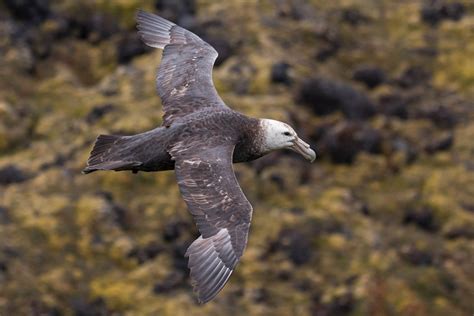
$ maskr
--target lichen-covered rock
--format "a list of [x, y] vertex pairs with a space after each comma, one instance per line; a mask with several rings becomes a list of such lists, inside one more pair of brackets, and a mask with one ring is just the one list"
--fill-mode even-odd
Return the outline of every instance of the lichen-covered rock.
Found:
[[8, 166], [1, 167], [0, 170], [0, 185], [8, 185], [25, 181], [30, 177], [23, 171], [21, 169], [14, 165], [6, 165]]
[[365, 84], [368, 88], [372, 89], [383, 83], [386, 79], [385, 73], [382, 69], [375, 66], [360, 66], [353, 72], [353, 79], [361, 82]]
[[332, 161], [336, 163], [352, 163], [356, 157], [358, 153], [363, 151], [374, 154], [380, 154], [382, 150], [383, 135], [379, 131], [359, 123], [351, 122], [342, 122], [329, 129], [322, 137], [319, 143], [322, 152], [330, 156]]
[[372, 116], [375, 112], [373, 103], [365, 94], [344, 83], [332, 80], [321, 78], [313, 78], [305, 81], [301, 86], [298, 97], [298, 101], [312, 109], [315, 114], [324, 115], [337, 111], [341, 111], [346, 117], [354, 119], [364, 119]]
[[[472, 18], [474, 7], [470, 1], [342, 1], [237, 1], [140, 1], [136, 0], [108, 1], [6, 1], [0, 5], [0, 230], [0, 315], [230, 315], [238, 313], [253, 315], [466, 315], [473, 312], [474, 161], [473, 68]], [[199, 234], [180, 194], [173, 172], [151, 173], [99, 172], [86, 176], [81, 174], [97, 134], [134, 134], [160, 126], [162, 110], [154, 85], [161, 52], [144, 47], [136, 38], [134, 17], [138, 8], [153, 10], [195, 31], [216, 47], [220, 55], [213, 76], [216, 88], [229, 106], [251, 116], [273, 118], [288, 122], [316, 148], [319, 158], [312, 166], [290, 151], [275, 152], [248, 164], [234, 164], [237, 177], [254, 210], [248, 247], [225, 289], [211, 302], [203, 306], [196, 304], [188, 276], [186, 249]]]

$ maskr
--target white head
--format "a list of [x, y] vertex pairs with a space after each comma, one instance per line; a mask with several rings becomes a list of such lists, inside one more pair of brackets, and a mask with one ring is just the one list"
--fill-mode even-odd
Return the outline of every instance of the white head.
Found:
[[279, 121], [268, 119], [260, 119], [260, 124], [263, 131], [263, 140], [262, 149], [265, 153], [279, 149], [290, 149], [302, 155], [311, 162], [315, 161], [316, 156], [315, 152], [311, 149], [309, 145], [299, 138], [293, 128], [287, 124]]

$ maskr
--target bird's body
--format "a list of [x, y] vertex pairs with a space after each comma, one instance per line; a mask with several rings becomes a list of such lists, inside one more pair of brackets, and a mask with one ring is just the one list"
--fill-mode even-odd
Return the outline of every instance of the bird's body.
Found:
[[[224, 110], [219, 112], [207, 111], [191, 115], [189, 122], [178, 123], [168, 127], [159, 127], [149, 131], [131, 136], [122, 136], [102, 135], [98, 137], [97, 143], [105, 146], [96, 148], [91, 154], [89, 166], [84, 169], [84, 173], [89, 173], [98, 170], [130, 170], [135, 172], [142, 171], [165, 171], [174, 169], [174, 161], [168, 151], [169, 147], [179, 139], [184, 140], [198, 133], [204, 138], [210, 138], [216, 135], [227, 138], [231, 144], [235, 145], [233, 156], [233, 163], [246, 162], [256, 159], [264, 155], [261, 149], [262, 145], [262, 137], [258, 133], [259, 121], [231, 110]], [[105, 155], [103, 149], [110, 151]], [[226, 125], [226, 129], [221, 128]]]
[[131, 136], [99, 135], [83, 172], [88, 173], [99, 170], [161, 171], [174, 169], [181, 193], [195, 221], [201, 236], [190, 245], [186, 253], [194, 288], [201, 303], [212, 299], [224, 286], [241, 257], [246, 246], [253, 209], [240, 188], [233, 172], [232, 163], [251, 161], [277, 149], [289, 148], [301, 154], [312, 162], [315, 158], [315, 152], [298, 137], [293, 129], [284, 123], [268, 119], [257, 119], [248, 117], [229, 108], [218, 95], [212, 82], [212, 68], [217, 55], [215, 50], [196, 35], [158, 16], [141, 11], [137, 14], [139, 33], [146, 44], [152, 47], [164, 49], [162, 61], [157, 78], [157, 89], [162, 101], [164, 112], [162, 126], [143, 133]]

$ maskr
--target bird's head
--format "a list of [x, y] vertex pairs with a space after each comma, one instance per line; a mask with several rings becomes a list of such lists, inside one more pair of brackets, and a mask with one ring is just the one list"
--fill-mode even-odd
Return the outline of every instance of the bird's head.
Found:
[[279, 149], [290, 149], [298, 153], [311, 162], [315, 161], [316, 154], [310, 147], [310, 145], [300, 139], [292, 127], [285, 123], [279, 121], [268, 119], [261, 119], [260, 122], [263, 132], [263, 141], [262, 148], [264, 152], [268, 152]]

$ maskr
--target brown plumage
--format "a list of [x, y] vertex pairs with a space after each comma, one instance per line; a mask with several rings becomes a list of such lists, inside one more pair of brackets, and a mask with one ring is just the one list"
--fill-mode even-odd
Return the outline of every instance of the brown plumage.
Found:
[[312, 161], [315, 157], [314, 153], [287, 124], [271, 120], [250, 118], [227, 107], [215, 90], [212, 80], [212, 70], [217, 53], [211, 46], [194, 34], [156, 15], [140, 11], [137, 15], [139, 33], [143, 41], [149, 46], [164, 49], [163, 55], [157, 78], [157, 89], [162, 101], [164, 113], [162, 126], [147, 132], [131, 136], [99, 135], [83, 172], [88, 173], [100, 170], [162, 171], [174, 169], [181, 193], [195, 221], [201, 236], [192, 243], [186, 252], [194, 289], [201, 303], [211, 300], [225, 285], [243, 253], [246, 246], [252, 213], [252, 207], [241, 190], [233, 171], [232, 163], [254, 160], [275, 149], [290, 148], [300, 153]]

